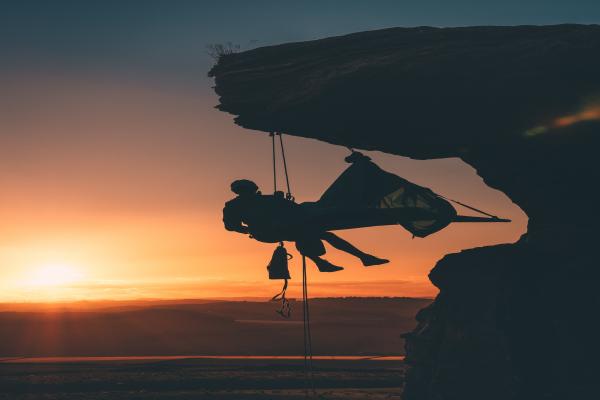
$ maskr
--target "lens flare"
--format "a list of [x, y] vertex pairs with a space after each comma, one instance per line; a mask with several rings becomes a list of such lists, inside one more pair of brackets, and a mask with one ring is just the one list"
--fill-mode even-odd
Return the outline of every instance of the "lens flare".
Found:
[[595, 105], [587, 108], [578, 113], [561, 117], [556, 119], [553, 123], [554, 127], [563, 127], [575, 124], [580, 122], [589, 121], [600, 119], [600, 105]]
[[600, 120], [600, 104], [594, 104], [583, 108], [582, 110], [576, 113], [562, 116], [554, 119], [552, 122], [547, 125], [540, 125], [532, 128], [525, 131], [525, 135], [530, 137], [539, 135], [547, 132], [553, 129], [557, 129], [570, 126], [582, 122]]

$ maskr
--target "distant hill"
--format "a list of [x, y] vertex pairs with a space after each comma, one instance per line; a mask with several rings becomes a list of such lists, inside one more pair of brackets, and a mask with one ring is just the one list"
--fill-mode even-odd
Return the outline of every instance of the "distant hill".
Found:
[[[85, 300], [79, 301], [51, 302], [34, 302], [0, 303], [0, 312], [10, 311], [27, 312], [46, 312], [69, 311], [93, 311], [122, 309], [123, 310], [144, 308], [152, 306], [158, 306], [184, 304], [205, 304], [221, 300], [219, 299], [171, 299], [167, 300], [161, 299], [136, 299], [132, 300], [95, 300], [89, 301]], [[261, 301], [264, 299], [227, 299], [230, 300], [254, 300]]]
[[[177, 300], [164, 301], [91, 304], [84, 308], [81, 304], [42, 309], [29, 307], [27, 311], [0, 311], [0, 357], [43, 356], [185, 355], [303, 355], [302, 322], [302, 304], [292, 301], [293, 310], [291, 319], [284, 319], [274, 312], [279, 303], [248, 301]], [[333, 355], [403, 355], [403, 341], [400, 335], [414, 328], [416, 311], [431, 303], [430, 299], [388, 298], [328, 298], [310, 300], [314, 354]]]

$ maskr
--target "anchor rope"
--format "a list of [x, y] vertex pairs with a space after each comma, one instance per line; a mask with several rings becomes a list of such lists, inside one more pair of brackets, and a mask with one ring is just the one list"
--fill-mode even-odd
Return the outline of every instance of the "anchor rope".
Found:
[[453, 202], [459, 205], [471, 210], [487, 216], [491, 218], [492, 219], [499, 219], [499, 217], [495, 215], [491, 214], [479, 209], [456, 200], [448, 198], [444, 196], [438, 194], [439, 197], [448, 201]]

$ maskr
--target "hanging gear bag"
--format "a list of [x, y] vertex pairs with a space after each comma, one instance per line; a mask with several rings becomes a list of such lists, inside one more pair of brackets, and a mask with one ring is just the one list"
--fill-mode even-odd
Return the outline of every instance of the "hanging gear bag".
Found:
[[288, 266], [288, 262], [292, 257], [292, 255], [288, 253], [286, 249], [283, 245], [283, 242], [274, 251], [270, 262], [267, 267], [269, 275], [269, 279], [273, 280], [290, 279], [290, 276]]

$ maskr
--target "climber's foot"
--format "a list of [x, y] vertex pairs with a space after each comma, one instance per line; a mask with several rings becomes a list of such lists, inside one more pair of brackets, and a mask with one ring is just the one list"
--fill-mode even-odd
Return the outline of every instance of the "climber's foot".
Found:
[[315, 263], [320, 272], [334, 272], [339, 271], [344, 269], [345, 268], [341, 267], [331, 264], [329, 261], [322, 259], [317, 259], [319, 260], [315, 260]]
[[360, 258], [364, 266], [372, 266], [384, 264], [389, 263], [389, 260], [376, 257], [377, 256], [369, 255], [368, 254]]

